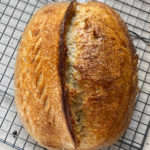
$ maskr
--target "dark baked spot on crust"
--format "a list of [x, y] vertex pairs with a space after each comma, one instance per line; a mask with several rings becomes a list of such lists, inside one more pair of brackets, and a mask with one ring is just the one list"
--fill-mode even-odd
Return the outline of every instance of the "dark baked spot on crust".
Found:
[[40, 29], [34, 29], [33, 32], [33, 36], [37, 36], [40, 31]]

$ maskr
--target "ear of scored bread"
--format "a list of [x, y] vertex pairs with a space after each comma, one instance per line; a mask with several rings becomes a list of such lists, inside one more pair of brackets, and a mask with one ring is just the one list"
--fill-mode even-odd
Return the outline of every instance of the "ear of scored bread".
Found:
[[49, 4], [38, 11], [32, 18], [26, 28], [22, 36], [16, 60], [15, 77], [15, 100], [17, 109], [24, 126], [31, 136], [42, 145], [49, 149], [77, 149], [84, 150], [97, 149], [101, 147], [107, 146], [113, 143], [123, 134], [129, 123], [133, 111], [137, 89], [137, 56], [126, 26], [117, 13], [111, 8], [99, 2], [94, 1], [83, 4], [79, 4], [75, 1], [70, 2], [61, 2]]
[[62, 2], [50, 4], [39, 10], [32, 18], [26, 28], [22, 36], [22, 37], [17, 57], [15, 72], [15, 92], [16, 106], [21, 119], [25, 127], [32, 137], [40, 143], [48, 148], [59, 148], [74, 149], [74, 142], [70, 133], [65, 114], [63, 98], [64, 97], [62, 87], [60, 68], [62, 67], [60, 63], [60, 54], [62, 50], [60, 43], [61, 39], [60, 36], [60, 32], [62, 25], [65, 26], [65, 23], [63, 23], [64, 18], [66, 15], [67, 11], [71, 11], [72, 3], [68, 2]]

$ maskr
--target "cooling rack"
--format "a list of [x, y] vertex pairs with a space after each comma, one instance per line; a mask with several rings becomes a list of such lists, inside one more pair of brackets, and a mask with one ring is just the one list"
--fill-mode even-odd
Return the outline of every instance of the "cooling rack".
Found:
[[[18, 44], [22, 33], [31, 16], [34, 14], [37, 9], [48, 3], [53, 1], [39, 0], [0, 0], [0, 141], [7, 144], [16, 149], [21, 150], [44, 150], [44, 148], [39, 145], [28, 135], [21, 123], [19, 119], [15, 108], [14, 99], [14, 88], [13, 84], [14, 80], [14, 67], [17, 49], [18, 49]], [[134, 44], [137, 50], [137, 54], [139, 55], [138, 70], [138, 77], [140, 92], [137, 97], [136, 106], [129, 126], [124, 135], [113, 145], [104, 150], [144, 150], [144, 144], [146, 139], [149, 132], [150, 122], [150, 1], [148, 0], [100, 0], [117, 10], [127, 25], [131, 35], [133, 39]]]

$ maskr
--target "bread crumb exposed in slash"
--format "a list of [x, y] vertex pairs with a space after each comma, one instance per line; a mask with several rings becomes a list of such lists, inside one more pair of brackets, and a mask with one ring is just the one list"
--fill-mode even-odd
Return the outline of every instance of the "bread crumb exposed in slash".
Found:
[[[78, 47], [77, 49], [77, 44], [78, 44], [76, 40], [77, 36], [77, 34], [84, 34], [83, 30], [78, 31], [77, 32], [76, 27], [84, 28], [85, 27], [85, 23], [83, 22], [83, 18], [80, 18], [80, 5], [78, 5], [77, 4], [76, 9], [71, 19], [66, 35], [66, 42], [68, 50], [67, 49], [66, 67], [66, 85], [69, 90], [69, 93], [78, 93], [79, 96], [73, 97], [68, 99], [70, 107], [71, 107], [71, 116], [74, 121], [73, 127], [73, 131], [75, 135], [76, 141], [80, 135], [81, 136], [82, 136], [82, 132], [84, 129], [84, 127], [81, 120], [83, 116], [82, 108], [83, 98], [79, 95], [83, 94], [78, 92], [79, 88], [80, 88], [77, 81], [79, 81], [81, 77], [80, 78], [80, 74], [75, 67], [76, 63], [76, 59], [79, 54]], [[70, 95], [69, 96], [70, 98]]]

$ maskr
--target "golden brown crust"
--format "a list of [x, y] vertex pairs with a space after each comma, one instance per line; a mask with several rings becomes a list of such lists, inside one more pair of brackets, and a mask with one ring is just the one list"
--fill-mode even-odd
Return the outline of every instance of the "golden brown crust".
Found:
[[26, 29], [22, 37], [17, 58], [15, 73], [15, 94], [16, 104], [17, 108], [25, 127], [32, 136], [40, 143], [48, 148], [51, 147], [71, 149], [75, 148], [74, 147], [74, 143], [68, 129], [64, 112], [63, 113], [61, 94], [62, 96], [61, 82], [59, 76], [58, 68], [59, 60], [59, 44], [60, 36], [59, 38], [60, 29], [62, 21], [70, 3], [68, 2], [61, 3], [56, 3], [50, 4], [46, 6], [40, 10], [33, 16]]
[[[67, 87], [69, 91], [69, 96], [68, 100], [72, 114], [72, 122], [74, 133], [78, 147], [77, 149], [95, 149], [95, 147], [99, 148], [114, 143], [124, 132], [130, 120], [134, 105], [137, 87], [137, 57], [132, 42], [125, 25], [117, 13], [115, 12], [109, 7], [101, 3], [92, 1], [84, 4], [78, 4], [78, 6], [75, 17], [72, 22], [68, 35], [68, 46], [75, 49], [67, 61], [69, 65], [66, 79], [67, 81]], [[68, 78], [72, 78], [68, 83]]]
[[50, 4], [41, 9], [33, 16], [26, 29], [22, 37], [17, 58], [15, 72], [15, 96], [17, 109], [25, 127], [33, 138], [43, 145], [48, 148], [69, 149], [77, 149], [84, 150], [97, 149], [114, 143], [123, 133], [127, 127], [132, 114], [135, 101], [135, 97], [137, 92], [137, 56], [126, 26], [116, 12], [112, 8], [101, 3], [92, 1], [84, 4], [78, 4], [74, 7], [75, 2], [70, 3], [68, 2]]

